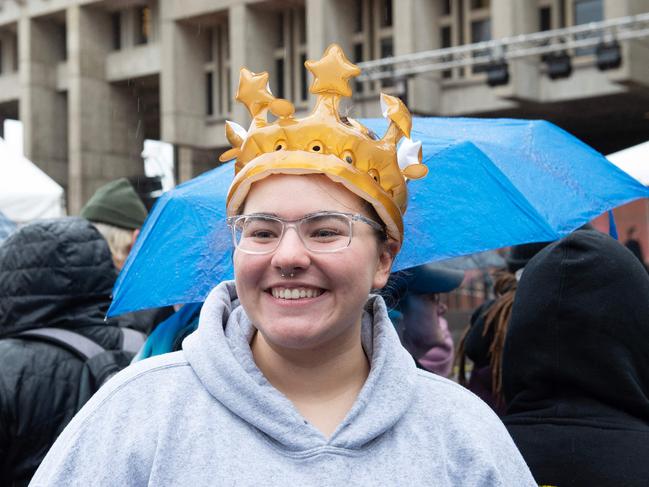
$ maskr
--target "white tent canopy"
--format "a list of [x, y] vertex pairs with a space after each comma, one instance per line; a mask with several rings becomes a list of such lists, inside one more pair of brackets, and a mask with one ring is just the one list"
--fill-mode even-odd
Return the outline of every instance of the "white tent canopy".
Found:
[[645, 186], [649, 185], [649, 141], [637, 145], [611, 154], [606, 156], [609, 161], [639, 181]]
[[63, 197], [64, 192], [62, 187], [26, 158], [18, 154], [8, 146], [4, 139], [0, 138], [0, 209], [8, 218], [17, 223], [22, 224], [36, 219], [57, 217], [64, 216]]

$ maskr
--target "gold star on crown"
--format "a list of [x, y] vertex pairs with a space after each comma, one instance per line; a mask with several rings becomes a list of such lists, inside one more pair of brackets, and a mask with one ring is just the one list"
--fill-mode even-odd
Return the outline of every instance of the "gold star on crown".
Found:
[[[313, 112], [305, 118], [296, 119], [294, 105], [287, 100], [275, 98], [268, 89], [268, 72], [256, 74], [243, 67], [236, 99], [246, 106], [253, 119], [248, 131], [230, 121], [226, 125], [226, 135], [233, 147], [220, 156], [221, 162], [235, 158], [235, 178], [230, 188], [227, 200], [228, 214], [234, 214], [240, 207], [253, 183], [271, 174], [283, 173], [296, 174], [324, 174], [360, 196], [372, 205], [385, 224], [389, 235], [401, 243], [403, 236], [403, 217], [407, 204], [406, 179], [416, 179], [426, 175], [427, 167], [421, 163], [421, 144], [410, 141], [411, 115], [400, 99], [381, 93], [382, 113], [391, 122], [383, 138], [376, 140], [368, 129], [355, 120], [340, 115], [338, 109], [341, 97], [351, 97], [350, 80], [360, 74], [360, 69], [348, 60], [339, 45], [331, 44], [319, 61], [307, 60], [304, 65], [315, 77], [309, 91], [318, 97]], [[397, 156], [397, 145], [404, 135], [407, 139], [403, 144]], [[268, 111], [278, 119], [273, 122], [267, 121]]]

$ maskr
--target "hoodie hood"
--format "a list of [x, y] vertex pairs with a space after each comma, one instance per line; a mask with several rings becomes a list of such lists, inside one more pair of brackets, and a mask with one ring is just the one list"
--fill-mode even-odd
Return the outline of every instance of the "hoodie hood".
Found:
[[[302, 451], [327, 445], [338, 448], [358, 449], [376, 438], [394, 425], [406, 412], [414, 399], [416, 369], [412, 359], [401, 345], [389, 318], [382, 297], [370, 296], [362, 321], [362, 343], [371, 365], [370, 373], [354, 405], [345, 419], [329, 439], [304, 419], [290, 401], [269, 383], [255, 364], [249, 344], [256, 330], [237, 300], [234, 282], [223, 282], [211, 292], [202, 308], [199, 329], [183, 342], [183, 349], [190, 365], [206, 389], [235, 415], [263, 432], [283, 448], [293, 451]], [[399, 381], [391, 380], [391, 376], [399, 377]]]
[[0, 247], [0, 337], [43, 326], [74, 327], [105, 324], [103, 320], [109, 304], [112, 287], [116, 278], [116, 272], [108, 246], [105, 240], [92, 224], [81, 218], [70, 217], [58, 219], [46, 220], [26, 225], [9, 237]]
[[615, 423], [640, 420], [649, 424], [649, 278], [646, 271], [631, 252], [607, 235], [591, 230], [578, 230], [564, 239], [547, 247], [534, 257], [526, 267], [518, 286], [503, 356], [503, 388], [508, 408], [508, 416], [568, 419]]

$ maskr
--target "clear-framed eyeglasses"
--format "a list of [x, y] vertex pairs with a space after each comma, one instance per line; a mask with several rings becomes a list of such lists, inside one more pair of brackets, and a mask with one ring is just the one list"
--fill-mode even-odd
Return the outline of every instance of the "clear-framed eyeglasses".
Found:
[[311, 252], [322, 253], [329, 253], [341, 251], [349, 246], [352, 240], [354, 222], [360, 222], [368, 225], [379, 232], [384, 233], [384, 226], [362, 215], [339, 212], [319, 212], [307, 215], [297, 220], [286, 220], [275, 216], [263, 214], [238, 215], [227, 218], [227, 222], [232, 232], [233, 243], [237, 249], [250, 254], [266, 254], [274, 252], [278, 247], [283, 236], [288, 228], [294, 228], [305, 247]]

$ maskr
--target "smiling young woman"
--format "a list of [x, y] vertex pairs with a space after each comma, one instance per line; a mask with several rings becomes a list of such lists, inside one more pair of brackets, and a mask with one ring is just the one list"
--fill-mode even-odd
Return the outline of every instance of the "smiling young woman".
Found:
[[[222, 283], [211, 291], [202, 309], [198, 330], [183, 341], [182, 351], [141, 361], [118, 375], [96, 395], [65, 430], [35, 476], [32, 485], [411, 485], [415, 484], [446, 485], [532, 486], [536, 484], [502, 424], [486, 405], [458, 385], [418, 369], [400, 343], [382, 298], [369, 293], [385, 285], [404, 237], [403, 218], [407, 201], [406, 180], [426, 176], [418, 143], [410, 141], [410, 114], [400, 100], [382, 94], [383, 109], [391, 127], [380, 141], [355, 120], [339, 117], [339, 98], [350, 95], [348, 80], [360, 72], [334, 44], [320, 60], [305, 63], [316, 78], [310, 90], [319, 97], [312, 115], [296, 120], [291, 102], [274, 98], [267, 89], [268, 75], [242, 70], [237, 99], [247, 105], [254, 122], [248, 131], [229, 122], [226, 133], [233, 146], [222, 158], [235, 160], [235, 177], [227, 199], [228, 223], [233, 236], [235, 281]], [[268, 110], [278, 118], [271, 124], [266, 119]]]
[[[250, 255], [238, 247], [234, 256], [237, 296], [257, 330], [251, 344], [252, 353], [256, 363], [269, 382], [288, 397], [307, 420], [329, 437], [350, 409], [369, 373], [369, 363], [361, 345], [361, 316], [370, 291], [385, 286], [389, 273], [396, 245], [384, 241], [371, 226], [362, 222], [349, 222], [349, 215], [362, 215], [370, 221], [362, 199], [322, 175], [273, 175], [253, 185], [245, 203], [245, 214], [269, 214], [294, 221], [316, 215], [317, 221], [270, 234], [268, 225], [254, 227], [257, 233], [241, 239], [278, 240], [272, 254]], [[309, 251], [309, 243], [322, 251]], [[291, 200], [281, 196], [291, 194]], [[340, 248], [334, 253], [327, 250]]]

